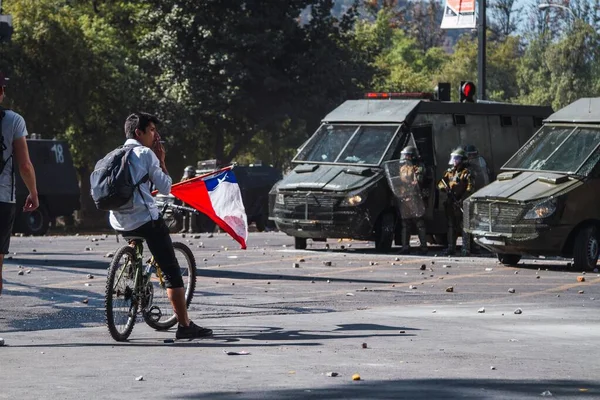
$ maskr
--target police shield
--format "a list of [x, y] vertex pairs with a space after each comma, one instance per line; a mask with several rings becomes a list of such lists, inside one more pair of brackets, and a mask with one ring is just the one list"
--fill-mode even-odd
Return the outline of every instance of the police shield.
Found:
[[482, 156], [478, 156], [468, 160], [469, 165], [469, 169], [473, 177], [474, 189], [478, 190], [482, 188], [490, 183], [489, 169], [485, 160]]
[[394, 196], [396, 206], [402, 219], [422, 218], [425, 213], [425, 206], [421, 190], [416, 172], [418, 165], [408, 161], [392, 160], [384, 163], [384, 169], [388, 184]]

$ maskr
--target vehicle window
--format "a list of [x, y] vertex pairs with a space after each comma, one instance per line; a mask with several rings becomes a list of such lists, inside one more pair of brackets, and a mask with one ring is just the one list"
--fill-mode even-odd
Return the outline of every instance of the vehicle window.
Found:
[[[600, 129], [576, 127], [545, 126], [512, 158], [506, 164], [503, 168], [510, 169], [516, 169], [563, 172], [568, 173], [576, 173], [600, 142]], [[590, 168], [586, 171], [589, 173]]]
[[332, 162], [334, 162], [343, 148], [354, 133], [358, 129], [358, 125], [332, 125], [326, 124], [321, 126], [307, 145], [298, 155], [294, 161]]
[[360, 131], [354, 136], [352, 140], [338, 159], [337, 162], [342, 163], [371, 164], [378, 164], [398, 128], [397, 126], [361, 126]]

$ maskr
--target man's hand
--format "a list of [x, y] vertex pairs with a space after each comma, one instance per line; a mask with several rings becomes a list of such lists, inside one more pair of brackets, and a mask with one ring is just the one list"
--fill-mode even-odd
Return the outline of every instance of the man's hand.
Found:
[[39, 200], [37, 194], [33, 195], [30, 193], [27, 197], [25, 203], [23, 207], [23, 211], [25, 212], [29, 212], [33, 211], [39, 207]]

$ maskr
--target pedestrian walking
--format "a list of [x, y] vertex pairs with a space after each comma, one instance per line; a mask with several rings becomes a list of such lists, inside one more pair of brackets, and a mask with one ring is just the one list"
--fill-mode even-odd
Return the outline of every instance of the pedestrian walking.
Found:
[[[26, 137], [28, 135], [25, 121], [22, 116], [11, 110], [0, 107], [0, 130], [2, 157], [0, 165], [0, 294], [2, 293], [3, 283], [2, 273], [4, 257], [9, 252], [10, 240], [16, 212], [15, 175], [15, 165], [19, 170], [20, 174], [29, 192], [22, 210], [26, 212], [30, 212], [38, 208], [39, 204], [34, 167], [30, 160]], [[8, 80], [0, 70], [0, 105], [6, 96], [6, 89]]]

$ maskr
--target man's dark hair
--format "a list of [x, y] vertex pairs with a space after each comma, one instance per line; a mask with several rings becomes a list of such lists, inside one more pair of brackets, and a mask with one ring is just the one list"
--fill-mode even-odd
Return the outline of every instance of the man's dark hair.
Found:
[[151, 122], [157, 125], [160, 123], [160, 120], [155, 116], [151, 114], [143, 112], [137, 112], [128, 116], [125, 122], [124, 130], [127, 139], [135, 139], [136, 137], [135, 132], [137, 128], [144, 131]]

